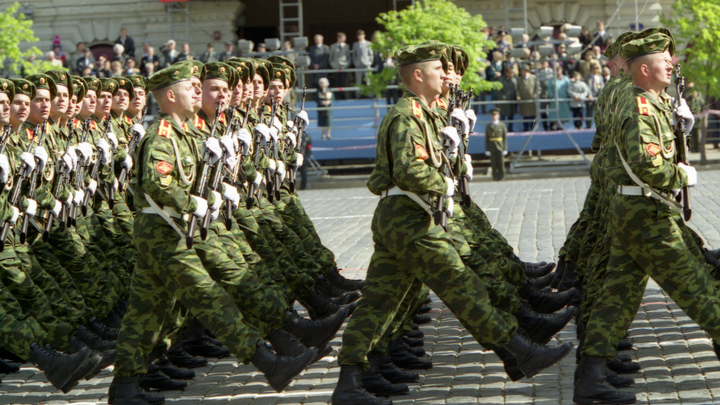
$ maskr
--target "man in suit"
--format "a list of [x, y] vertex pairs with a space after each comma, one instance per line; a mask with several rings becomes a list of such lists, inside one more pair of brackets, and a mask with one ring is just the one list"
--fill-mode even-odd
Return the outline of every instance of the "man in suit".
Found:
[[180, 54], [176, 49], [176, 43], [173, 39], [169, 39], [166, 44], [160, 47], [160, 50], [163, 54], [165, 59], [164, 62], [164, 67], [169, 66], [176, 62]]
[[132, 38], [127, 36], [127, 28], [121, 28], [119, 36], [114, 43], [121, 44], [124, 48], [124, 55], [135, 57], [135, 49], [134, 42]]
[[199, 60], [205, 64], [218, 61], [217, 53], [214, 50], [214, 46], [210, 43], [208, 43], [206, 47], [206, 51], [199, 56]]
[[82, 72], [86, 68], [93, 68], [97, 63], [90, 49], [85, 47], [83, 50], [83, 55], [77, 59], [75, 68], [78, 73]]
[[[346, 34], [342, 32], [337, 32], [337, 42], [330, 46], [329, 64], [332, 69], [346, 69], [350, 67], [351, 59], [351, 52], [350, 47], [346, 42]], [[338, 87], [346, 87], [346, 78], [347, 74], [343, 72], [339, 72], [335, 74], [334, 85]], [[340, 97], [345, 98], [344, 94], [340, 92]]]
[[[354, 43], [352, 48], [353, 64], [355, 68], [371, 68], [373, 61], [373, 51], [371, 47], [371, 43], [365, 39], [365, 34], [364, 30], [358, 30], [356, 34], [357, 38], [357, 42]], [[364, 79], [368, 72], [355, 72], [356, 80], [356, 86], [360, 86], [360, 84], [364, 82]], [[360, 92], [358, 91], [356, 96], [360, 97]]]
[[[327, 69], [329, 62], [330, 48], [324, 44], [324, 38], [321, 34], [314, 35], [314, 45], [309, 47], [310, 67], [312, 70]], [[319, 78], [323, 76], [323, 74], [315, 74], [311, 76], [311, 82], [313, 86], [317, 87]]]
[[225, 42], [225, 51], [219, 55], [219, 62], [223, 62], [233, 57], [237, 56], [237, 55], [233, 50], [233, 44], [230, 42]]

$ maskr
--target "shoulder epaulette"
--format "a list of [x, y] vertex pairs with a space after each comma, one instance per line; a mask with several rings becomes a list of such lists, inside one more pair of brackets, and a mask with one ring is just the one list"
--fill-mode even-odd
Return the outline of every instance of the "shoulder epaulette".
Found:
[[158, 135], [162, 137], [169, 138], [171, 137], [172, 131], [172, 125], [168, 122], [164, 120], [161, 119], [159, 123]]
[[226, 124], [226, 121], [225, 114], [226, 113], [222, 112], [219, 117], [218, 120], [220, 123], [225, 124]]
[[181, 126], [181, 128], [184, 130], [182, 131], [188, 132], [189, 130], [189, 128], [185, 122], [183, 122]]
[[419, 118], [422, 118], [422, 109], [419, 104], [416, 100], [411, 100], [412, 112], [412, 114]]
[[32, 140], [34, 137], [34, 133], [31, 129], [27, 128], [26, 129], [26, 135], [28, 140]]
[[645, 97], [638, 96], [636, 98], [638, 106], [638, 113], [641, 115], [645, 115], [650, 116], [651, 114], [650, 105]]
[[98, 130], [98, 128], [97, 123], [93, 120], [91, 120], [90, 127], [93, 130]]
[[129, 116], [125, 115], [124, 117], [126, 122], [131, 125], [133, 124], [133, 122], [131, 118]]
[[447, 105], [442, 97], [437, 100], [437, 105], [442, 108], [445, 109], [447, 109]]
[[194, 122], [194, 124], [199, 130], [204, 131], [205, 129], [205, 120], [200, 117], [201, 116], [196, 115]]
[[73, 121], [73, 127], [76, 128], [80, 128], [82, 126], [80, 122], [77, 118], [74, 118]]

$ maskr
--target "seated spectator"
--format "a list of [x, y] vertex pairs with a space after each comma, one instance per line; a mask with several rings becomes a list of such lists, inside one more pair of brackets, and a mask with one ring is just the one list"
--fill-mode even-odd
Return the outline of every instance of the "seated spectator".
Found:
[[225, 42], [225, 51], [219, 55], [219, 61], [223, 62], [233, 57], [237, 56], [237, 55], [233, 50], [233, 44], [230, 42]]
[[[609, 62], [602, 52], [601, 47], [597, 45], [594, 45], [592, 49], [593, 57], [602, 66], [606, 66]], [[612, 39], [608, 41], [612, 42]]]
[[587, 47], [591, 43], [593, 38], [588, 27], [583, 26], [582, 29], [579, 39], [580, 42], [583, 46], [583, 48]]
[[85, 68], [93, 66], [97, 63], [89, 48], [83, 48], [83, 52], [81, 57], [77, 59], [75, 69], [76, 72], [82, 72]]
[[98, 61], [99, 65], [97, 71], [98, 77], [103, 77], [107, 78], [112, 77], [112, 74], [111, 61], [104, 58], [102, 58], [102, 62]]
[[60, 45], [59, 44], [55, 44], [53, 48], [54, 59], [60, 61], [62, 67], [67, 67], [67, 60], [66, 55], [62, 50]]
[[143, 74], [147, 77], [151, 76], [155, 71], [156, 67], [156, 64], [148, 62], [144, 66], [144, 72]]
[[571, 99], [570, 106], [574, 120], [575, 129], [581, 129], [583, 120], [583, 107], [590, 94], [587, 85], [582, 79], [581, 73], [575, 70], [572, 75], [567, 91], [568, 94]]
[[123, 67], [119, 60], [113, 60], [111, 63], [111, 70], [109, 78], [110, 77], [120, 77], [124, 75]]
[[184, 43], [182, 46], [182, 51], [179, 55], [177, 59], [177, 61], [193, 60], [194, 58], [190, 50], [190, 46], [189, 43]]
[[140, 68], [141, 74], [146, 76], [150, 76], [149, 75], [146, 69], [147, 64], [153, 64], [153, 72], [159, 70], [160, 62], [159, 56], [155, 55], [155, 51], [154, 47], [148, 47], [146, 52], [148, 53], [141, 59], [140, 64]]
[[173, 39], [169, 39], [166, 44], [160, 47], [160, 52], [164, 55], [164, 59], [163, 66], [164, 67], [170, 66], [176, 62], [180, 53], [176, 49], [176, 43]]
[[125, 61], [126, 57], [124, 54], [124, 46], [118, 43], [113, 46], [113, 49], [114, 55], [111, 59], [111, 61], [119, 61], [121, 66], [125, 64]]
[[594, 59], [592, 51], [588, 49], [583, 55], [583, 60], [578, 63], [578, 67], [577, 69], [580, 73], [582, 78], [586, 77], [592, 73], [592, 68], [595, 66], [600, 67], [600, 63], [595, 59]]
[[523, 32], [521, 39], [514, 47], [517, 48], [529, 48], [528, 42], [530, 41], [530, 38], [528, 34], [524, 33]]
[[123, 76], [128, 75], [135, 75], [140, 74], [140, 70], [135, 67], [136, 66], [136, 62], [134, 57], [127, 57], [125, 65], [124, 72]]
[[62, 62], [61, 60], [55, 58], [55, 54], [53, 51], [49, 51], [46, 55], [46, 59], [53, 65], [59, 67], [57, 68], [61, 68], [63, 67]]
[[217, 54], [214, 50], [214, 47], [212, 43], [208, 43], [206, 47], [206, 51], [201, 54], [199, 58], [200, 62], [206, 63], [217, 62], [218, 60]]
[[93, 69], [94, 66], [90, 66], [83, 68], [83, 69], [80, 74], [80, 76], [84, 77], [87, 76], [97, 76], [97, 73]]

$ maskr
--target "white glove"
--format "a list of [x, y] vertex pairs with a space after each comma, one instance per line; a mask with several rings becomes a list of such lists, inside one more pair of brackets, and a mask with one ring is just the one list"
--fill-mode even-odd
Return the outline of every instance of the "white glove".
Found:
[[65, 167], [68, 172], [75, 170], [76, 165], [76, 161], [70, 153], [67, 153], [62, 156], [62, 162], [64, 163]]
[[304, 162], [304, 158], [303, 154], [298, 153], [297, 156], [297, 163], [296, 161], [297, 167], [301, 167], [302, 166]]
[[62, 209], [63, 204], [58, 200], [55, 200], [55, 202], [54, 206], [51, 211], [51, 212], [56, 218], [59, 215]]
[[678, 163], [678, 167], [685, 172], [688, 178], [688, 182], [687, 186], [692, 187], [696, 185], [697, 183], [697, 172], [695, 168], [691, 166], [686, 165], [682, 163]]
[[113, 183], [112, 187], [116, 193], [119, 189], [119, 184], [117, 179], [116, 177], [113, 181]]
[[84, 195], [85, 195], [84, 191], [81, 189], [75, 191], [75, 195], [73, 201], [74, 205], [79, 206], [81, 205], [84, 199]]
[[290, 148], [291, 149], [295, 149], [297, 145], [297, 138], [296, 134], [292, 132], [288, 132], [286, 135], [286, 140], [287, 138]]
[[77, 152], [79, 152], [82, 156], [83, 161], [84, 161], [86, 165], [92, 158], [92, 154], [93, 152], [91, 144], [90, 144], [86, 142], [82, 142], [84, 143], [80, 143], [75, 147]]
[[508, 153], [508, 151], [504, 151], [506, 150], [502, 151], [502, 156], [506, 156]]
[[30, 171], [34, 170], [36, 165], [35, 159], [33, 155], [31, 153], [23, 152], [20, 157], [21, 161], [27, 166]]
[[207, 151], [210, 156], [210, 164], [213, 165], [222, 157], [222, 150], [220, 146], [219, 142], [217, 138], [210, 137], [203, 142], [204, 147], [203, 154]]
[[265, 142], [269, 142], [270, 140], [270, 130], [266, 124], [262, 123], [259, 123], [255, 128], [255, 133], [258, 134], [258, 133], [262, 135], [264, 143]]
[[469, 123], [464, 111], [458, 108], [457, 108], [452, 111], [451, 116], [451, 122], [453, 125], [457, 122], [460, 123], [461, 132], [463, 136], [469, 134]]
[[467, 171], [465, 175], [468, 179], [468, 181], [471, 181], [473, 177], [473, 171], [472, 160], [470, 155], [466, 154], [464, 157], [466, 163]]
[[222, 194], [223, 199], [229, 200], [232, 204], [233, 211], [238, 208], [240, 200], [240, 196], [236, 188], [227, 183], [223, 183], [224, 188], [223, 189], [223, 196]]
[[477, 118], [475, 113], [473, 109], [468, 109], [466, 110], [465, 111], [465, 116], [467, 117], [469, 125], [469, 132], [472, 133], [474, 129], [474, 127], [477, 121]]
[[299, 112], [296, 116], [302, 120], [301, 127], [301, 128], [304, 132], [310, 123], [307, 112], [304, 110]]
[[281, 178], [281, 183], [284, 179], [286, 171], [285, 168], [285, 163], [282, 161], [278, 160], [276, 164], [276, 169], [279, 174], [280, 174]]
[[451, 155], [457, 153], [458, 147], [460, 140], [458, 133], [455, 127], [449, 126], [443, 128], [441, 132], [445, 139], [447, 139], [450, 141], [449, 150]]
[[269, 170], [271, 174], [274, 173], [275, 169], [275, 160], [271, 159], [268, 159], [269, 165], [268, 171]]
[[28, 206], [24, 213], [25, 214], [29, 216], [33, 216], [36, 214], [37, 208], [37, 203], [35, 200], [31, 199], [26, 199]]
[[249, 132], [246, 128], [241, 128], [235, 135], [237, 140], [245, 145], [245, 149], [248, 151], [252, 142], [252, 138]]
[[685, 120], [685, 130], [689, 133], [692, 129], [694, 125], [694, 117], [692, 113], [687, 104], [686, 100], [681, 98], [681, 104], [676, 110], [676, 114], [679, 120], [681, 118]]
[[453, 213], [454, 205], [454, 201], [453, 199], [449, 199], [447, 206], [448, 207], [445, 207], [449, 218], [453, 218], [453, 217], [454, 211]]
[[8, 159], [6, 155], [4, 154], [0, 154], [0, 182], [5, 183], [7, 183], [9, 179], [10, 175], [10, 167]]
[[191, 197], [194, 199], [197, 204], [197, 208], [192, 214], [197, 217], [199, 218], [203, 218], [206, 214], [208, 209], [207, 201], [205, 199], [192, 195]]
[[97, 188], [97, 183], [95, 180], [91, 179], [89, 184], [87, 187], [87, 192], [89, 192], [91, 196], [94, 195]]
[[491, 152], [489, 151], [485, 151], [484, 154], [488, 157], [492, 156], [491, 155]]
[[215, 198], [214, 197], [214, 202], [212, 206], [210, 207], [210, 211], [218, 211], [222, 205], [223, 199], [222, 195], [218, 192], [213, 190], [210, 192], [212, 192]]
[[72, 193], [68, 193], [68, 197], [67, 198], [63, 203], [68, 206], [72, 206], [71, 205], [73, 202], [74, 195], [73, 197]]
[[453, 179], [449, 177], [445, 177], [446, 185], [446, 192], [443, 197], [448, 198], [454, 196], [455, 186]]
[[269, 135], [271, 139], [271, 141], [274, 145], [277, 142], [278, 138], [278, 134], [279, 132], [277, 128], [273, 126], [269, 130]]
[[118, 141], [117, 138], [114, 133], [108, 131], [107, 136], [111, 146], [112, 150], [116, 149], [118, 145]]
[[286, 128], [289, 133], [297, 133], [297, 129], [293, 121], [288, 120], [286, 123]]
[[128, 173], [131, 172], [132, 166], [133, 166], [133, 162], [131, 156], [129, 155], [127, 155], [125, 159], [122, 163], [122, 167], [124, 167]]
[[234, 168], [237, 162], [236, 152], [234, 146], [234, 140], [230, 136], [224, 135], [219, 140], [220, 145], [225, 152], [224, 159], [225, 164], [230, 168]]
[[278, 118], [277, 117], [273, 117], [273, 118], [271, 121], [271, 126], [275, 128], [278, 132], [282, 130], [282, 124]]
[[264, 177], [259, 171], [255, 173], [257, 174], [256, 175], [252, 181], [256, 186], [256, 187], [260, 188], [259, 187], [262, 182], [264, 178]]
[[96, 145], [98, 149], [99, 149], [102, 156], [102, 160], [101, 161], [103, 165], [107, 165], [110, 164], [112, 158], [110, 150], [110, 146], [107, 141], [106, 141], [102, 138], [98, 140]]
[[47, 152], [44, 147], [40, 146], [33, 148], [33, 156], [39, 161], [37, 169], [41, 174], [43, 171], [46, 163], [48, 159], [48, 155]]
[[131, 130], [135, 133], [136, 133], [139, 138], [138, 140], [141, 140], [145, 135], [145, 129], [142, 124], [138, 123], [135, 123], [131, 128]]
[[12, 217], [7, 221], [11, 224], [15, 224], [18, 218], [20, 213], [19, 209], [13, 206], [9, 207], [12, 209]]

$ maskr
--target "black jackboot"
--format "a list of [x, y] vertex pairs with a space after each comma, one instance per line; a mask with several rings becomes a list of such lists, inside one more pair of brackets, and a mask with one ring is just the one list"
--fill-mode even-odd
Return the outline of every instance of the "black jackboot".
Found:
[[325, 277], [321, 275], [317, 279], [314, 288], [324, 296], [339, 305], [344, 305], [356, 301], [361, 297], [361, 293], [358, 291], [346, 291], [336, 286]]
[[364, 285], [364, 280], [354, 279], [348, 279], [341, 275], [336, 267], [332, 265], [328, 270], [326, 274], [327, 279], [333, 284], [338, 287], [346, 291], [361, 291]]
[[[302, 343], [289, 333], [279, 329], [274, 329], [269, 332], [268, 337], [267, 337], [273, 348], [279, 355], [290, 356], [303, 354], [307, 349]], [[332, 347], [327, 345], [321, 348], [318, 348], [318, 354], [314, 360], [313, 358], [313, 363], [328, 355], [332, 352]]]
[[566, 306], [572, 299], [576, 292], [574, 288], [564, 292], [556, 293], [539, 290], [535, 288], [526, 280], [519, 290], [519, 295], [528, 301], [533, 309], [537, 312], [544, 313], [553, 313]]
[[379, 373], [388, 381], [393, 384], [404, 383], [410, 383], [419, 381], [419, 375], [415, 373], [411, 373], [404, 371], [399, 368], [391, 361], [387, 355], [375, 355], [371, 353], [367, 357]]
[[554, 273], [552, 273], [556, 275], [550, 285], [552, 289], [557, 289], [561, 282], [566, 268], [566, 264], [567, 264], [564, 258], [560, 258], [557, 263], [557, 265]]
[[362, 387], [361, 378], [362, 369], [358, 366], [341, 366], [338, 383], [333, 393], [331, 401], [331, 405], [392, 405], [392, 401], [375, 397], [369, 393]]
[[492, 349], [503, 362], [505, 373], [510, 377], [512, 381], [517, 381], [525, 377], [525, 376], [520, 368], [516, 358], [505, 348]]
[[191, 356], [183, 349], [181, 345], [177, 344], [170, 347], [163, 358], [160, 359], [159, 364], [162, 365], [167, 361], [167, 363], [172, 364], [176, 366], [190, 369], [204, 366], [208, 364], [207, 358], [195, 357]]
[[527, 304], [522, 304], [515, 316], [519, 325], [531, 339], [540, 344], [547, 344], [555, 334], [562, 330], [572, 318], [575, 311], [575, 307], [568, 306], [552, 314], [540, 314], [535, 312]]
[[85, 377], [93, 371], [101, 359], [99, 355], [92, 353], [92, 351], [86, 348], [82, 349], [78, 353], [70, 355], [65, 355], [51, 349], [44, 348], [36, 343], [31, 343], [31, 352], [28, 360], [44, 372], [47, 379], [52, 385], [66, 393], [76, 386], [79, 380]]
[[361, 375], [361, 380], [363, 388], [374, 395], [383, 396], [387, 397], [397, 395], [404, 395], [409, 393], [409, 389], [407, 385], [403, 384], [394, 384], [386, 381], [371, 362], [371, 367], [367, 370], [363, 371]]
[[596, 403], [619, 404], [631, 404], [636, 402], [635, 394], [618, 391], [607, 382], [607, 377], [605, 371], [606, 363], [607, 359], [603, 357], [587, 356], [583, 356], [578, 366], [577, 378], [575, 382], [574, 389], [573, 401], [578, 404], [592, 404]]
[[530, 277], [537, 278], [545, 276], [551, 272], [555, 267], [555, 263], [551, 262], [543, 265], [539, 265], [539, 263], [536, 267], [534, 263], [519, 262], [524, 271], [527, 276]]
[[264, 374], [269, 384], [278, 392], [282, 392], [292, 380], [296, 376], [306, 369], [311, 363], [317, 353], [317, 349], [313, 347], [307, 349], [305, 353], [297, 356], [279, 356], [274, 352], [263, 341], [257, 342], [257, 351], [250, 362], [260, 371]]
[[140, 377], [119, 377], [115, 376], [111, 383], [108, 394], [108, 404], [113, 405], [158, 405], [162, 404], [166, 401], [162, 395], [152, 395], [145, 392], [139, 387], [139, 381]]
[[538, 289], [542, 289], [550, 285], [555, 277], [557, 276], [556, 272], [552, 272], [547, 275], [542, 277], [536, 278], [528, 278], [528, 282], [534, 287]]
[[562, 280], [557, 288], [559, 292], [567, 291], [573, 287], [576, 280], [575, 267], [575, 263], [567, 263], [565, 271]]
[[107, 341], [114, 341], [118, 339], [119, 329], [109, 327], [101, 323], [93, 317], [91, 317], [87, 325], [89, 330], [98, 336]]
[[5, 361], [2, 359], [0, 359], [0, 374], [8, 374], [17, 372], [21, 368], [17, 365], [13, 364], [9, 364]]
[[101, 338], [93, 333], [83, 326], [79, 326], [77, 332], [75, 336], [89, 347], [94, 350], [98, 351], [102, 351], [111, 350], [116, 348], [116, 341], [106, 341]]
[[568, 342], [557, 346], [551, 347], [539, 345], [517, 332], [505, 347], [517, 360], [520, 369], [527, 378], [531, 378], [542, 370], [555, 364], [568, 354], [574, 346], [572, 343]]
[[289, 313], [289, 317], [283, 329], [296, 337], [307, 347], [324, 347], [333, 339], [347, 317], [348, 308], [342, 307], [338, 312], [331, 316], [320, 320], [308, 320], [299, 316], [293, 312]]
[[332, 315], [338, 312], [342, 306], [334, 303], [312, 288], [305, 298], [298, 300], [307, 310], [312, 320], [321, 319]]

